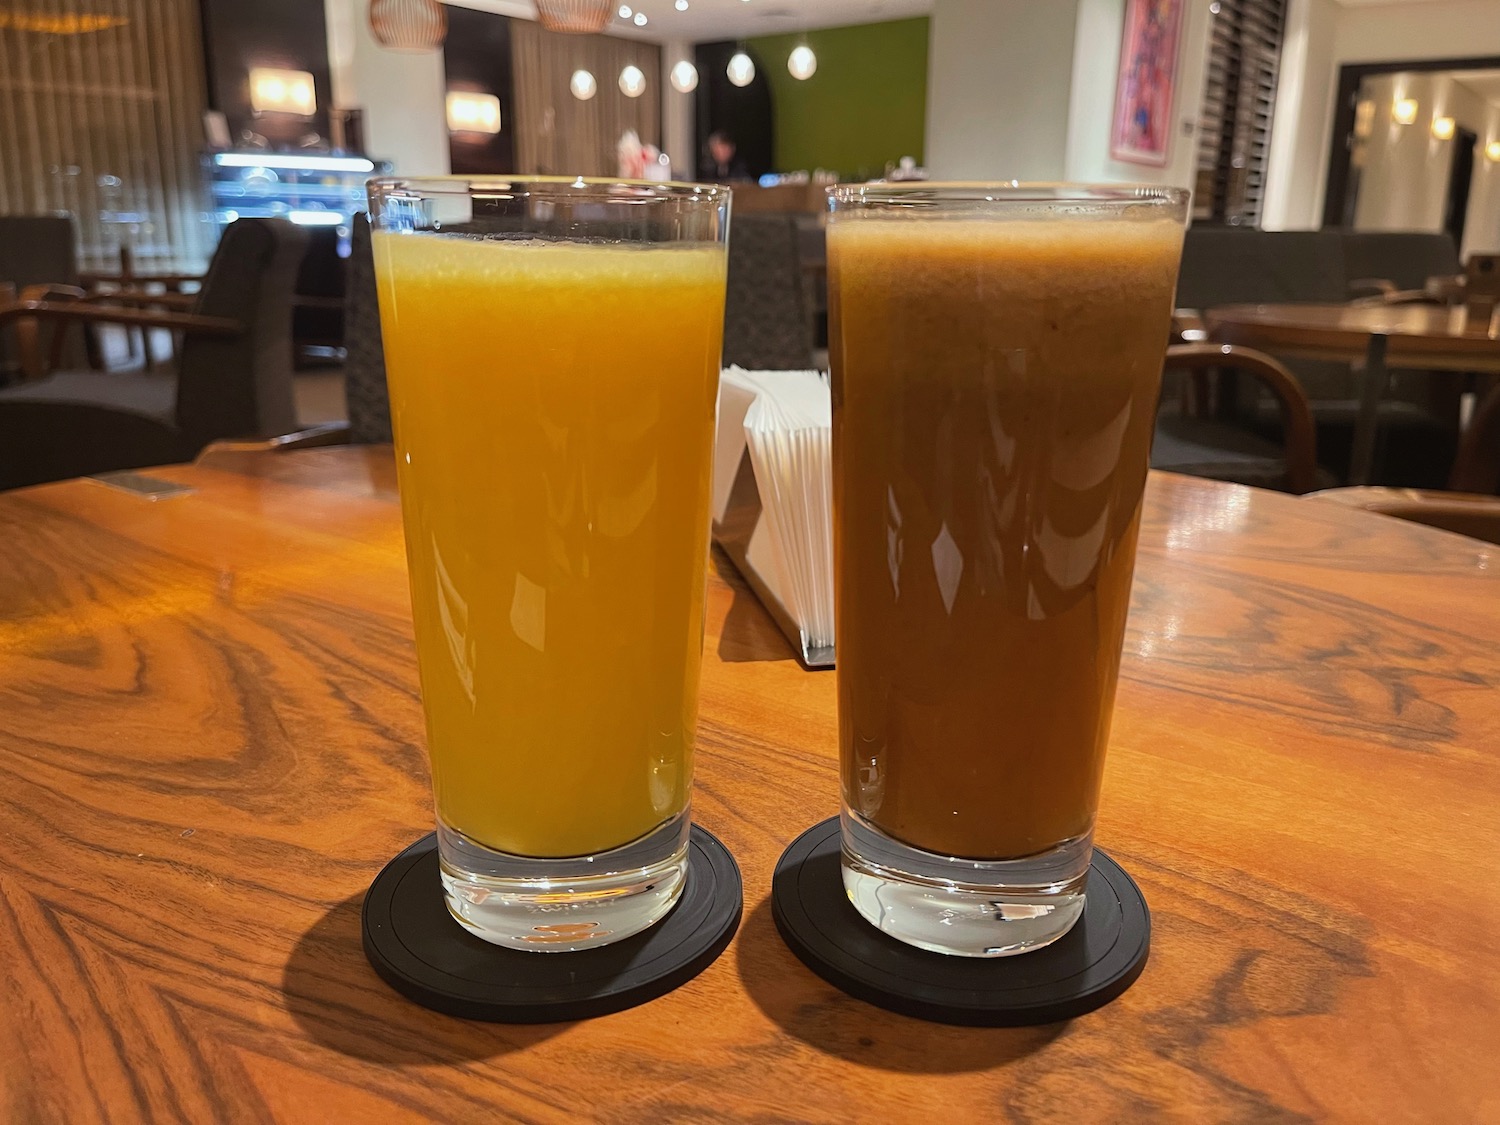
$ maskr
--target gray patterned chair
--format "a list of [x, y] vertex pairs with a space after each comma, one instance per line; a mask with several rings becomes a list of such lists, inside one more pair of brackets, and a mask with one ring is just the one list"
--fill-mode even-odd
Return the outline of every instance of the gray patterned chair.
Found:
[[723, 363], [755, 370], [799, 370], [813, 367], [813, 346], [809, 309], [805, 303], [796, 216], [770, 213], [735, 216], [729, 240]]
[[300, 228], [279, 219], [241, 219], [226, 228], [191, 313], [112, 307], [85, 302], [31, 301], [0, 307], [0, 324], [104, 322], [179, 330], [183, 337], [175, 372], [106, 373], [62, 370], [40, 379], [0, 389], [0, 488], [9, 488], [101, 472], [192, 460], [208, 443], [222, 438], [281, 435], [297, 429], [292, 383], [291, 311], [295, 280], [307, 238]]
[[345, 308], [345, 368], [350, 442], [360, 444], [388, 443], [393, 440], [369, 222], [365, 214], [354, 216], [347, 274]]

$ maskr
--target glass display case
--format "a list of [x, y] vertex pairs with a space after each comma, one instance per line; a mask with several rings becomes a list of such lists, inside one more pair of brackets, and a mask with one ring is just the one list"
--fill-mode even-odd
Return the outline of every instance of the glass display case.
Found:
[[389, 174], [391, 163], [358, 156], [317, 153], [277, 153], [263, 150], [219, 151], [206, 155], [214, 217], [221, 227], [240, 217], [281, 217], [303, 226], [337, 228], [341, 255], [346, 255], [351, 216], [366, 209], [365, 182], [372, 177]]

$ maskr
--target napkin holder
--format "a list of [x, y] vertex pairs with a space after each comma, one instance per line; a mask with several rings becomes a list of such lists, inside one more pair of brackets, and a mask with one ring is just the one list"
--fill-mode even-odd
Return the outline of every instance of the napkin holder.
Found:
[[[790, 642], [797, 659], [808, 671], [834, 667], [834, 650], [830, 625], [812, 633], [801, 624], [787, 572], [786, 553], [777, 543], [772, 520], [758, 480], [746, 424], [760, 395], [770, 393], [778, 381], [788, 377], [821, 377], [817, 372], [746, 372], [733, 367], [725, 372], [721, 383], [715, 461], [712, 536]], [[831, 573], [825, 577], [831, 601]], [[825, 565], [831, 567], [831, 548]], [[824, 616], [831, 620], [831, 605]], [[831, 540], [831, 525], [825, 530]]]

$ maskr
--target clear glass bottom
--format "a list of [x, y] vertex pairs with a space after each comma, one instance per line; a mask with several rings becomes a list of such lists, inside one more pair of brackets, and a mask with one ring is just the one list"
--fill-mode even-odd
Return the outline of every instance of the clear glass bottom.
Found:
[[851, 903], [867, 921], [894, 938], [931, 952], [970, 957], [1003, 957], [1041, 948], [1063, 937], [1084, 913], [1084, 891], [1092, 850], [1092, 833], [1070, 839], [1047, 851], [1020, 859], [988, 861], [956, 858], [928, 852], [894, 840], [846, 807], [841, 814], [843, 883]]
[[638, 934], [666, 915], [677, 902], [685, 882], [691, 817], [688, 808], [649, 834], [617, 849], [591, 856], [551, 859], [510, 855], [482, 846], [439, 819], [437, 831], [443, 885], [447, 907], [457, 921], [478, 938], [507, 948], [544, 952], [566, 952], [606, 945]]

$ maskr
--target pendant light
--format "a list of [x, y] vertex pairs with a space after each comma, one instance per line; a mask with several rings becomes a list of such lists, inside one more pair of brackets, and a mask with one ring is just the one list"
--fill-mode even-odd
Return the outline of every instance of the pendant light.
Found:
[[726, 68], [726, 75], [729, 81], [737, 87], [746, 87], [755, 79], [756, 71], [753, 61], [742, 48], [732, 56]]

